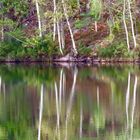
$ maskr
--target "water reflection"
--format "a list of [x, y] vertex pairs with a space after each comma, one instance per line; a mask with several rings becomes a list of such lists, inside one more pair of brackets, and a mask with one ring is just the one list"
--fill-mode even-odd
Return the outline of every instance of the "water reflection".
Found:
[[41, 126], [42, 120], [43, 106], [43, 98], [44, 90], [44, 86], [45, 85], [41, 84], [40, 98], [40, 102], [39, 113], [39, 120], [38, 133], [38, 140], [42, 139], [41, 138]]
[[34, 139], [43, 140], [82, 140], [86, 139], [91, 140], [91, 139], [100, 140], [112, 140], [116, 139], [123, 140], [129, 140], [140, 139], [140, 115], [139, 111], [140, 107], [139, 82], [140, 73], [139, 66], [131, 67], [133, 66], [105, 66], [83, 67], [74, 65], [65, 67], [47, 66], [42, 66], [36, 65], [30, 66], [13, 66], [1, 65], [0, 68], [0, 139], [21, 140], [36, 140]]

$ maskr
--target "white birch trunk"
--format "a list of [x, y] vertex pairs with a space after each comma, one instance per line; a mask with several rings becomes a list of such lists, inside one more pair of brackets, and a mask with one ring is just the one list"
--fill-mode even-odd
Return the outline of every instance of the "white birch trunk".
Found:
[[61, 39], [60, 28], [58, 20], [57, 22], [57, 30], [58, 36], [59, 48], [61, 54], [63, 54], [61, 43]]
[[39, 32], [39, 36], [42, 37], [42, 32], [41, 19], [40, 13], [38, 0], [35, 0], [36, 8], [38, 21], [38, 26]]
[[95, 31], [98, 32], [97, 21], [95, 21]]
[[53, 0], [54, 8], [54, 19], [53, 23], [54, 21], [53, 26], [54, 26], [53, 29], [53, 41], [55, 41], [56, 31], [56, 16], [55, 18], [56, 14], [56, 0]]
[[132, 16], [131, 7], [130, 0], [127, 0], [128, 4], [129, 16], [130, 16], [131, 26], [132, 33], [134, 45], [134, 48], [136, 48], [137, 42], [136, 44], [136, 40], [134, 28], [133, 17]]
[[64, 33], [63, 22], [61, 20], [60, 27], [61, 33], [60, 31], [61, 35], [61, 41], [62, 45], [61, 43], [63, 50], [65, 47], [65, 38]]
[[62, 4], [64, 12], [64, 15], [66, 19], [69, 30], [72, 42], [73, 47], [73, 51], [76, 56], [78, 53], [77, 51], [75, 42], [73, 33], [71, 27], [68, 17], [67, 11], [66, 8], [64, 1], [65, 0], [62, 0]]
[[124, 0], [123, 14], [123, 20], [125, 31], [127, 44], [128, 52], [130, 49], [129, 38], [127, 25], [126, 22], [126, 15], [125, 17], [126, 11], [126, 0]]
[[53, 0], [54, 8], [54, 19], [53, 23], [54, 21], [53, 26], [54, 24], [53, 31], [53, 41], [55, 41], [56, 32], [56, 28], [57, 30], [58, 40], [60, 53], [63, 54], [61, 40], [61, 32], [58, 19], [55, 17], [57, 12], [56, 1], [57, 0]]

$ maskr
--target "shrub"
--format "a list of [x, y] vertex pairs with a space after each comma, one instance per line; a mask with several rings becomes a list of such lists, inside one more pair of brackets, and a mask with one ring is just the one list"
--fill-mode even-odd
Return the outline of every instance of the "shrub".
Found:
[[90, 12], [90, 16], [96, 21], [98, 21], [100, 18], [102, 10], [103, 9], [101, 0], [91, 0], [91, 5]]
[[140, 58], [140, 47], [136, 47], [134, 50], [134, 58]]
[[0, 58], [4, 59], [8, 57], [13, 58], [15, 58], [17, 53], [22, 47], [21, 46], [21, 42], [19, 42], [15, 40], [10, 40], [12, 41], [6, 41], [8, 42], [4, 41], [2, 42], [0, 44]]
[[113, 57], [114, 48], [110, 46], [109, 47], [103, 48], [98, 49], [98, 56], [101, 57], [105, 58], [109, 58]]
[[88, 26], [89, 22], [90, 23], [89, 19], [85, 18], [87, 19], [83, 19], [81, 20], [77, 19], [75, 22], [75, 25], [74, 25], [76, 29], [80, 29], [86, 26]]
[[108, 58], [113, 58], [111, 57], [118, 58], [123, 57], [128, 58], [129, 57], [133, 57], [133, 52], [131, 51], [129, 52], [125, 43], [123, 42], [117, 42], [119, 43], [115, 43], [107, 47], [103, 48], [99, 48], [98, 51], [98, 55], [99, 57]]
[[36, 37], [30, 39], [26, 39], [26, 41], [24, 42], [19, 41], [14, 38], [13, 40], [13, 38], [9, 40], [1, 42], [0, 45], [0, 58], [3, 59], [9, 58], [12, 59], [29, 58], [39, 58], [43, 56], [45, 56], [50, 57], [54, 55], [58, 55], [59, 54], [59, 50], [57, 46], [53, 42], [51, 37], [49, 36], [47, 36], [42, 38]]
[[68, 2], [72, 9], [76, 9], [77, 7], [77, 1], [75, 0], [69, 0]]
[[81, 56], [91, 56], [93, 51], [92, 49], [83, 45], [79, 45], [78, 50], [78, 54]]
[[36, 37], [29, 39], [26, 40], [26, 43], [23, 44], [23, 46], [25, 49], [26, 53], [30, 55], [32, 54], [36, 56], [39, 55], [46, 55], [50, 57], [50, 56], [57, 55], [59, 54], [59, 50], [55, 43], [53, 41], [51, 36], [46, 36], [42, 38], [38, 37]]

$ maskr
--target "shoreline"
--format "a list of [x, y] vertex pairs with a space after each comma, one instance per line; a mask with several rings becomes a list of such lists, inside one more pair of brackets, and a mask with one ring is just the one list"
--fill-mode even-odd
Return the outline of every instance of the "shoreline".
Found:
[[56, 62], [61, 63], [92, 63], [90, 64], [94, 63], [93, 64], [99, 63], [97, 64], [106, 64], [113, 63], [111, 64], [120, 63], [129, 64], [129, 63], [131, 64], [140, 63], [140, 59], [124, 58], [98, 58], [86, 57], [80, 58], [82, 57], [77, 58], [73, 57], [72, 58], [64, 59], [60, 58], [50, 59], [30, 59], [32, 58], [28, 59], [12, 59], [6, 60], [8, 59], [4, 60], [5, 59], [1, 60], [0, 59], [0, 63], [43, 63], [47, 62], [52, 63], [58, 63]]

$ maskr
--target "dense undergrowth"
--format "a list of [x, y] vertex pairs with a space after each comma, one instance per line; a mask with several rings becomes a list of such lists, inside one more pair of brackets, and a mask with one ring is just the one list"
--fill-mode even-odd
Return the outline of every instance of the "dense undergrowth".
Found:
[[[23, 59], [39, 60], [44, 59], [44, 61], [48, 59], [63, 57], [61, 55], [57, 44], [53, 42], [52, 37], [50, 36], [46, 36], [42, 38], [38, 37], [29, 38], [23, 41], [22, 42], [14, 39], [3, 41], [0, 42], [0, 59], [3, 60], [25, 60]], [[84, 46], [85, 45], [79, 44], [79, 45], [77, 49], [78, 51], [78, 57], [87, 57], [106, 58], [110, 58], [108, 59], [115, 58], [123, 58], [138, 59], [140, 56], [140, 49], [138, 46], [137, 48], [130, 51], [128, 50], [126, 46], [126, 42], [122, 41], [119, 42], [117, 41], [105, 47], [95, 46], [93, 48]], [[68, 50], [64, 51], [64, 55], [66, 55], [68, 51], [66, 51]]]
[[14, 39], [13, 38], [5, 41], [0, 42], [0, 59], [2, 59], [2, 60], [6, 58], [7, 59], [18, 59], [16, 60], [25, 59], [39, 59], [44, 57], [49, 58], [53, 57], [57, 55], [60, 55], [60, 53], [57, 46], [56, 45], [52, 40], [53, 39], [49, 36], [46, 36], [42, 38], [39, 37], [27, 38], [26, 39], [21, 41]]

